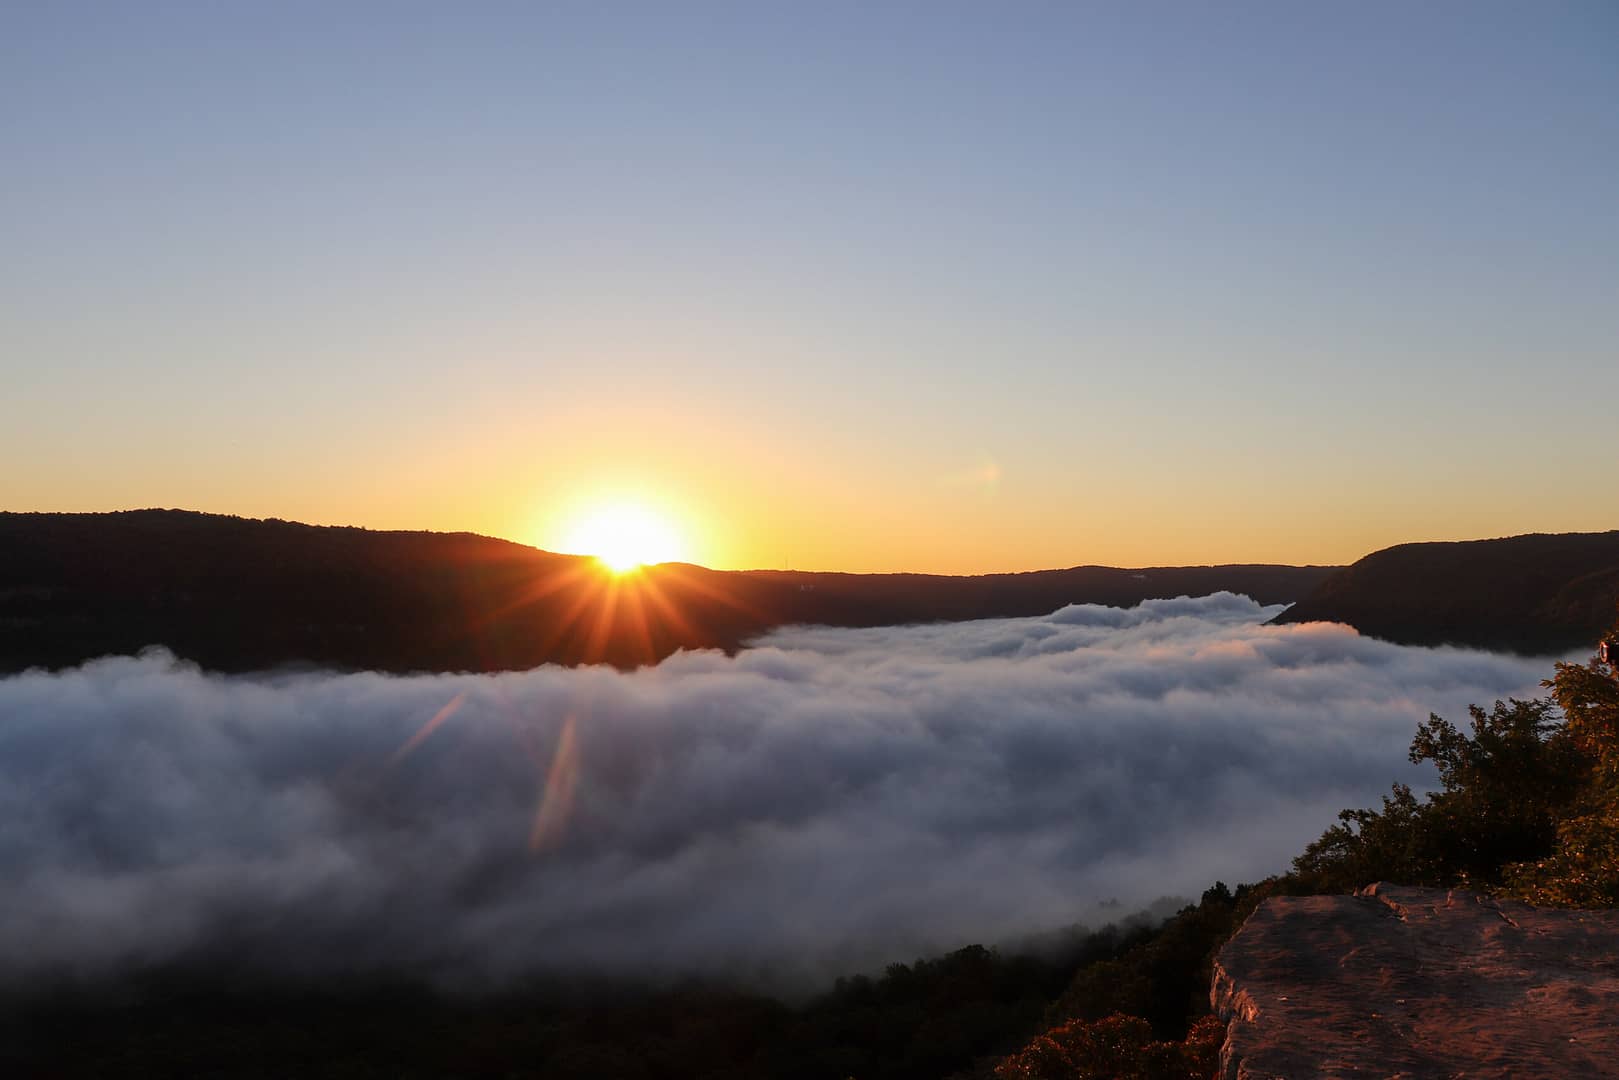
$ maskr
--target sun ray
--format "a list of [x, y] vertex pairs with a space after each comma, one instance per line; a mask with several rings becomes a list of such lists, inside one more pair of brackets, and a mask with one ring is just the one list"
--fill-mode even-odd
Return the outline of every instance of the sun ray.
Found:
[[598, 580], [588, 584], [561, 615], [543, 640], [538, 651], [542, 655], [550, 655], [551, 650], [583, 619], [588, 608], [593, 604], [600, 604], [609, 584]]
[[683, 639], [689, 639], [697, 632], [692, 623], [664, 593], [662, 586], [654, 575], [644, 575], [637, 580], [642, 596], [650, 600], [662, 617], [676, 632], [676, 636]]
[[606, 582], [595, 616], [587, 642], [586, 660], [597, 661], [606, 657], [608, 644], [614, 636], [619, 597], [623, 580], [615, 576]]
[[541, 578], [537, 578], [507, 601], [484, 612], [473, 624], [473, 628], [484, 623], [491, 623], [520, 608], [531, 605], [583, 581], [589, 581], [597, 576], [597, 567], [588, 560], [583, 559], [564, 572]]
[[624, 608], [630, 629], [637, 636], [642, 647], [641, 659], [650, 664], [658, 660], [647, 613], [645, 598], [647, 579], [643, 574], [624, 579]]
[[[759, 608], [703, 581], [693, 574], [682, 572], [676, 573], [674, 567], [666, 570], [666, 577], [676, 582], [682, 587], [740, 613], [759, 620], [768, 621], [770, 616]], [[698, 573], [707, 573], [699, 569]]]

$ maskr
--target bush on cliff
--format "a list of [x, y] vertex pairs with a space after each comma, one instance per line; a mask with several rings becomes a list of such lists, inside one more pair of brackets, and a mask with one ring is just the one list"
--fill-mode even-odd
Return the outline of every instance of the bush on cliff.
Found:
[[1128, 1013], [1148, 1021], [1159, 1039], [1177, 1039], [1184, 1035], [1191, 1020], [1207, 1011], [1213, 955], [1269, 889], [1239, 886], [1234, 894], [1222, 881], [1205, 891], [1197, 904], [1185, 907], [1151, 934], [1146, 934], [1119, 955], [1082, 966], [1047, 1012], [1047, 1023], [1054, 1024], [1076, 1019], [1094, 1021], [1116, 1013]]
[[1146, 1021], [1136, 1016], [1115, 1014], [1096, 1021], [1073, 1020], [1045, 1032], [995, 1068], [994, 1080], [1182, 1080], [1213, 1076], [1217, 1066], [1225, 1025], [1210, 1015], [1197, 1020], [1183, 1040], [1159, 1041]]
[[1407, 785], [1397, 784], [1380, 809], [1342, 810], [1339, 821], [1294, 860], [1295, 875], [1312, 892], [1346, 892], [1377, 880], [1417, 885], [1489, 888], [1499, 885], [1506, 865], [1544, 857], [1555, 844], [1558, 823], [1566, 812], [1586, 772], [1586, 765], [1554, 716], [1552, 701], [1497, 701], [1490, 712], [1471, 706], [1471, 735], [1434, 714], [1419, 729], [1409, 749], [1412, 762], [1432, 761], [1438, 768], [1442, 789], [1419, 801]]
[[1543, 905], [1601, 907], [1619, 905], [1619, 671], [1595, 659], [1587, 664], [1558, 663], [1554, 678], [1543, 683], [1552, 693], [1546, 700], [1496, 702], [1491, 711], [1472, 706], [1470, 734], [1433, 715], [1418, 731], [1409, 751], [1412, 762], [1431, 761], [1438, 767], [1441, 789], [1419, 800], [1406, 785], [1396, 785], [1379, 809], [1343, 810], [1339, 821], [1295, 860], [1293, 878], [1309, 892], [1344, 892], [1380, 879], [1403, 884], [1483, 889]]
[[1580, 782], [1556, 825], [1554, 844], [1546, 855], [1524, 860], [1504, 869], [1505, 892], [1535, 904], [1580, 907], [1619, 907], [1619, 669], [1598, 663], [1580, 665], [1558, 664], [1556, 676], [1548, 684], [1566, 719], [1562, 734], [1581, 761]]

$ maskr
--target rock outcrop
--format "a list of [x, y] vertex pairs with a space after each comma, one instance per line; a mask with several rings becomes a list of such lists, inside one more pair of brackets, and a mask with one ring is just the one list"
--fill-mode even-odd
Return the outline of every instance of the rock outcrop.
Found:
[[1216, 1013], [1230, 1024], [1220, 1060], [1224, 1080], [1327, 1077], [1398, 1077], [1402, 1080], [1619, 1077], [1619, 911], [1574, 911], [1536, 908], [1466, 892], [1378, 885], [1351, 896], [1273, 898], [1265, 900], [1218, 955], [1210, 994]]

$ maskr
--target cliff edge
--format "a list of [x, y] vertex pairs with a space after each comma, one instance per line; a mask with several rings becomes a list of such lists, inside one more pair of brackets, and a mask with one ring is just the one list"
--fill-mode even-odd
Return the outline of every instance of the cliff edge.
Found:
[[1458, 890], [1410, 888], [1378, 884], [1350, 896], [1284, 897], [1265, 900], [1217, 956], [1210, 996], [1215, 1012], [1229, 1023], [1219, 1074], [1226, 1080], [1326, 1077], [1398, 1077], [1402, 1080], [1619, 1076], [1619, 912], [1542, 909]]

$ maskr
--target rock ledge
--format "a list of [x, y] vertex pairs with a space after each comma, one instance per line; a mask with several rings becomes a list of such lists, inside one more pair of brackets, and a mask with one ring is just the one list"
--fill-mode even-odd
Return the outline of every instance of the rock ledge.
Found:
[[1619, 1077], [1619, 911], [1573, 911], [1536, 908], [1457, 890], [1419, 889], [1376, 884], [1354, 895], [1266, 899], [1217, 956], [1211, 993], [1213, 1007], [1230, 1024], [1220, 1060], [1224, 1080], [1302, 1080], [1309, 1077], [1397, 1077], [1402, 1079]]

